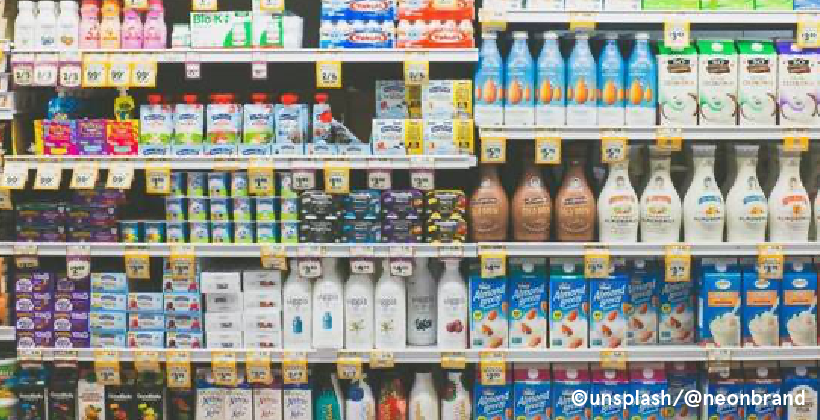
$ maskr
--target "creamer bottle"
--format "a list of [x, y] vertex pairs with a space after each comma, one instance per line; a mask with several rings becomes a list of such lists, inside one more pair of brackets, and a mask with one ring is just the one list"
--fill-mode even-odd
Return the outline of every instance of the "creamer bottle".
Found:
[[680, 233], [682, 209], [681, 202], [670, 177], [671, 163], [670, 153], [655, 146], [650, 146], [650, 174], [645, 188], [641, 197], [641, 216], [640, 229], [642, 242], [663, 243], [678, 242]]
[[374, 290], [373, 281], [370, 275], [364, 274], [351, 273], [350, 277], [345, 285], [344, 292], [345, 334], [345, 349], [368, 350], [373, 348], [374, 332]]
[[475, 124], [480, 125], [500, 125], [504, 123], [503, 102], [503, 63], [496, 42], [497, 35], [493, 32], [483, 32], [482, 37], [482, 44], [474, 82], [475, 90]]
[[59, 2], [60, 12], [57, 20], [58, 34], [57, 38], [58, 47], [62, 50], [76, 50], [79, 45], [79, 27], [80, 23], [77, 2], [72, 0], [63, 0]]
[[548, 241], [550, 231], [551, 209], [552, 205], [550, 194], [538, 168], [535, 164], [534, 147], [530, 146], [525, 148], [523, 156], [523, 170], [521, 179], [513, 197], [511, 205], [513, 230], [513, 237], [515, 241], [538, 241], [543, 242]]
[[100, 32], [99, 9], [99, 4], [97, 0], [83, 0], [81, 9], [80, 32], [79, 48], [84, 49], [100, 49]]
[[467, 345], [468, 315], [468, 288], [459, 271], [459, 259], [444, 259], [444, 272], [438, 284], [437, 297], [437, 345], [439, 349], [465, 349]]
[[517, 31], [513, 33], [514, 41], [506, 62], [505, 87], [504, 124], [509, 125], [533, 125], [535, 120], [534, 95], [533, 89], [535, 73], [534, 63], [527, 44], [527, 31]]
[[536, 76], [537, 80], [537, 94], [535, 116], [535, 125], [566, 125], [566, 119], [566, 66], [559, 47], [557, 32], [544, 32], [544, 43], [538, 59]]
[[336, 259], [330, 258], [322, 258], [322, 276], [317, 279], [313, 286], [313, 348], [321, 348], [340, 349], [344, 347], [344, 337], [343, 326], [345, 325], [342, 281], [336, 268]]
[[647, 33], [637, 33], [635, 37], [635, 45], [628, 62], [627, 69], [626, 122], [627, 126], [654, 126], [656, 122], [657, 94], [657, 66], [654, 58], [650, 50]]
[[22, 0], [18, 2], [18, 13], [15, 19], [14, 30], [14, 39], [15, 49], [32, 49], [38, 46], [39, 38], [36, 34], [36, 20], [34, 10], [34, 4], [32, 1]]
[[714, 176], [714, 161], [715, 145], [693, 145], [692, 151], [694, 166], [694, 176], [684, 199], [684, 208], [683, 212], [685, 240], [690, 243], [705, 242], [722, 242], [726, 212], [724, 200]]
[[283, 286], [283, 338], [284, 348], [293, 349], [311, 349], [312, 332], [312, 283], [310, 279], [299, 277], [296, 260], [292, 259], [289, 263], [289, 274]]
[[468, 208], [473, 241], [503, 241], [507, 238], [509, 213], [509, 202], [501, 184], [496, 164], [483, 164], [479, 166], [480, 174], [479, 184], [471, 197]]
[[800, 177], [800, 152], [783, 150], [782, 145], [778, 145], [780, 174], [769, 198], [769, 242], [807, 242], [811, 215], [811, 210], [808, 196]]
[[345, 420], [376, 420], [376, 407], [375, 400], [372, 389], [367, 380], [367, 376], [364, 374], [362, 378], [351, 381], [345, 394]]
[[406, 347], [406, 291], [404, 279], [390, 275], [389, 261], [384, 258], [382, 274], [376, 285], [375, 292], [374, 318], [375, 322], [375, 349], [400, 349]]
[[102, 19], [100, 27], [101, 36], [100, 45], [102, 49], [119, 49], [121, 45], [120, 38], [121, 34], [120, 11], [118, 0], [104, 0], [102, 8]]
[[737, 173], [734, 184], [729, 191], [726, 198], [726, 207], [728, 236], [728, 242], [765, 243], [766, 227], [768, 219], [768, 203], [757, 177], [758, 145], [736, 145], [735, 150]]
[[128, 9], [124, 11], [124, 17], [122, 27], [122, 49], [141, 49], [143, 44], [143, 25], [138, 12], [134, 9]]
[[408, 402], [409, 419], [414, 420], [439, 420], [439, 403], [430, 367], [422, 368], [422, 371], [416, 371]]
[[628, 171], [628, 160], [611, 163], [608, 177], [598, 199], [598, 215], [600, 227], [600, 242], [637, 243], [640, 216], [640, 207], [637, 196], [630, 182]]
[[167, 46], [167, 29], [164, 18], [164, 12], [162, 0], [149, 0], [149, 11], [146, 16], [146, 20], [143, 29], [143, 47], [147, 49], [165, 49]]
[[597, 71], [595, 62], [589, 46], [589, 35], [585, 33], [576, 33], [575, 45], [569, 57], [567, 68], [567, 102], [566, 121], [567, 125], [573, 125], [594, 126], [598, 124], [598, 116], [596, 104]]
[[407, 283], [407, 308], [408, 312], [407, 333], [407, 340], [409, 345], [434, 345], [436, 341], [436, 283], [428, 267], [428, 259], [419, 257], [416, 262], [413, 272]]
[[55, 2], [51, 0], [40, 0], [37, 4], [38, 8], [38, 12], [36, 20], [36, 27], [35, 32], [37, 36], [37, 48], [47, 50], [52, 50], [57, 48], [57, 37], [58, 33], [57, 24], [57, 17], [55, 7]]
[[561, 241], [587, 242], [592, 241], [595, 229], [596, 205], [595, 199], [587, 181], [584, 171], [584, 159], [579, 155], [579, 151], [568, 155], [568, 166], [565, 171], [563, 180], [555, 199], [555, 204], [557, 239]]
[[463, 385], [463, 371], [455, 370], [445, 372], [445, 382], [441, 399], [441, 420], [471, 420], [471, 405], [470, 394]]
[[598, 61], [598, 93], [597, 97], [598, 113], [598, 124], [606, 126], [623, 126], [625, 120], [624, 97], [624, 63], [618, 45], [618, 33], [606, 33], [606, 41]]

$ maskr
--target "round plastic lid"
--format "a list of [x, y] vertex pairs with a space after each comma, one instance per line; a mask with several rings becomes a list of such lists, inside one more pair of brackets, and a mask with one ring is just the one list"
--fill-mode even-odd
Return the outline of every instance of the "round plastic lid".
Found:
[[263, 104], [268, 102], [268, 95], [264, 93], [253, 93], [251, 96], [251, 102], [255, 104]]
[[218, 93], [216, 94], [211, 94], [210, 96], [210, 100], [212, 103], [219, 104], [225, 104], [230, 103], [231, 98], [231, 94]]
[[182, 98], [185, 103], [188, 104], [196, 104], [198, 100], [198, 98], [196, 94], [184, 94]]
[[162, 102], [162, 95], [158, 94], [149, 94], [147, 97], [148, 103], [154, 105], [161, 104]]
[[281, 100], [284, 105], [291, 105], [297, 102], [298, 101], [298, 97], [296, 94], [292, 93], [286, 93], [281, 96]]
[[326, 104], [328, 101], [328, 94], [326, 93], [319, 93], [315, 94], [315, 99], [318, 104]]

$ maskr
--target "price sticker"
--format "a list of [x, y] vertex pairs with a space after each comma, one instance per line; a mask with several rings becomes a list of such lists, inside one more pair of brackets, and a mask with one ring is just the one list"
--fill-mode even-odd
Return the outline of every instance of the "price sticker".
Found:
[[807, 131], [791, 130], [786, 132], [784, 136], [784, 144], [783, 148], [787, 151], [802, 152], [808, 151], [809, 140]]
[[104, 385], [120, 385], [121, 381], [120, 374], [120, 369], [119, 352], [111, 350], [94, 350], [94, 366], [97, 383]]
[[96, 54], [87, 54], [83, 56], [82, 67], [82, 87], [90, 88], [105, 87], [108, 83], [107, 79], [108, 73], [108, 62], [104, 55]]
[[218, 11], [218, 4], [217, 0], [192, 0], [192, 10], [197, 11]]
[[35, 269], [39, 267], [38, 253], [37, 246], [32, 244], [25, 244], [21, 245], [13, 245], [13, 254], [15, 258], [15, 263], [16, 267], [22, 270]]
[[360, 258], [351, 258], [350, 263], [350, 267], [351, 273], [356, 274], [371, 274], [375, 273], [375, 263], [372, 259]]
[[481, 143], [481, 163], [506, 163], [506, 138], [502, 137], [483, 137]]
[[167, 386], [170, 388], [190, 388], [191, 386], [192, 373], [190, 352], [182, 350], [169, 350], [166, 354], [167, 362], [166, 360]]
[[0, 187], [0, 210], [13, 210], [13, 204], [11, 190], [7, 188]]
[[316, 66], [316, 74], [317, 88], [321, 89], [330, 88], [342, 88], [342, 65], [340, 61], [317, 61]]
[[43, 358], [42, 349], [18, 349], [18, 354], [17, 359], [21, 362], [42, 362]]
[[608, 248], [594, 247], [585, 248], [584, 263], [585, 278], [607, 278], [610, 273], [610, 254]]
[[271, 352], [267, 351], [248, 351], [246, 354], [245, 364], [246, 368], [246, 376], [249, 383], [266, 384], [271, 384], [273, 380], [271, 365]]
[[320, 260], [315, 258], [306, 258], [300, 259], [297, 263], [297, 268], [299, 276], [306, 278], [316, 278], [322, 276], [322, 266]]
[[536, 149], [535, 164], [561, 164], [561, 138], [556, 136], [550, 137], [536, 137]]
[[681, 50], [687, 47], [690, 43], [690, 25], [689, 21], [682, 19], [678, 16], [673, 14], [664, 22], [664, 45], [674, 50]]
[[350, 190], [350, 183], [349, 166], [342, 163], [326, 162], [324, 171], [325, 191], [332, 194], [348, 194]]
[[125, 0], [124, 3], [124, 8], [127, 9], [134, 9], [143, 11], [148, 9], [148, 0]]
[[779, 279], [783, 277], [784, 263], [784, 255], [782, 245], [770, 244], [760, 244], [758, 247], [758, 277], [762, 279]]
[[148, 253], [145, 250], [136, 249], [132, 250], [127, 250], [124, 254], [124, 260], [127, 278], [132, 279], [150, 279], [150, 258]]
[[627, 157], [627, 138], [619, 136], [610, 136], [606, 135], [602, 137], [602, 162], [607, 163], [623, 162]]
[[459, 244], [440, 245], [437, 250], [439, 258], [462, 258], [464, 254], [464, 247]]
[[65, 362], [70, 363], [75, 365], [78, 360], [78, 350], [54, 350], [52, 354], [52, 359], [56, 362]]
[[91, 273], [90, 260], [90, 247], [86, 245], [73, 245], [67, 247], [66, 255], [67, 263], [67, 277], [71, 280], [81, 280], [89, 278]]
[[666, 245], [665, 270], [665, 278], [666, 282], [681, 282], [690, 281], [691, 277], [691, 250], [689, 245]]
[[479, 10], [479, 16], [482, 26], [482, 31], [502, 31], [506, 30], [508, 19], [506, 10], [489, 8], [483, 8]]
[[37, 54], [34, 64], [34, 85], [39, 86], [56, 86], [59, 78], [58, 63], [58, 54]]
[[285, 256], [285, 247], [281, 245], [262, 244], [260, 247], [262, 266], [267, 269], [282, 270], [287, 270], [287, 262]]
[[273, 13], [283, 13], [285, 5], [284, 4], [284, 0], [259, 0], [259, 6], [261, 11]]
[[195, 252], [192, 246], [172, 246], [170, 254], [169, 262], [172, 278], [176, 280], [187, 280], [195, 278], [196, 275], [195, 266], [196, 259]]
[[409, 60], [404, 62], [404, 79], [406, 85], [421, 85], [427, 83], [429, 80], [429, 61], [423, 60]]
[[109, 167], [107, 175], [106, 186], [107, 189], [127, 190], [130, 189], [133, 181], [134, 173], [134, 168], [131, 164], [123, 162], [118, 162], [117, 164]]
[[594, 13], [582, 12], [570, 12], [569, 19], [570, 23], [569, 27], [570, 31], [591, 31], [595, 29], [596, 25], [596, 16]]
[[800, 13], [798, 17], [796, 35], [797, 46], [800, 48], [816, 48], [820, 47], [820, 18], [815, 14], [804, 14]]
[[500, 247], [489, 247], [487, 248], [483, 248], [479, 251], [481, 263], [481, 277], [484, 278], [504, 277], [506, 273], [506, 252], [504, 248]]
[[24, 162], [7, 162], [3, 170], [2, 183], [2, 187], [6, 189], [16, 190], [20, 190], [25, 188], [28, 178], [29, 166]]
[[414, 189], [418, 189], [423, 191], [427, 191], [431, 190], [435, 188], [435, 175], [434, 171], [430, 170], [415, 170], [411, 172], [411, 185]]
[[33, 184], [33, 189], [38, 190], [55, 190], [59, 189], [62, 177], [62, 166], [58, 164], [42, 164], [37, 166], [34, 185]]
[[236, 364], [236, 354], [232, 351], [213, 351], [211, 355], [211, 366], [213, 378], [216, 385], [227, 386], [235, 386], [238, 382], [238, 374]]
[[252, 80], [266, 80], [268, 77], [268, 63], [261, 59], [261, 53], [259, 57], [255, 56], [254, 60], [251, 64], [251, 76]]
[[98, 169], [96, 164], [92, 162], [84, 163], [79, 164], [74, 167], [70, 184], [70, 189], [87, 190], [93, 189], [96, 185], [98, 174]]
[[626, 351], [620, 350], [614, 350], [602, 349], [600, 353], [600, 364], [602, 368], [607, 369], [611, 369], [622, 370], [626, 369], [627, 363], [627, 355]]
[[171, 172], [169, 166], [150, 166], [145, 168], [146, 184], [146, 192], [149, 194], [170, 194], [171, 190]]
[[372, 351], [370, 355], [370, 368], [378, 368], [385, 369], [393, 368], [395, 364], [395, 357], [393, 352], [385, 351]]
[[499, 351], [482, 351], [480, 354], [480, 381], [482, 385], [506, 385], [506, 365], [504, 353]]
[[344, 353], [340, 352], [337, 361], [337, 374], [339, 379], [354, 380], [362, 378], [362, 357], [357, 353]]
[[307, 383], [308, 379], [307, 368], [307, 357], [305, 352], [292, 352], [286, 351], [283, 355], [282, 371], [284, 384], [302, 384]]
[[135, 369], [139, 372], [161, 372], [159, 360], [159, 352], [150, 350], [136, 350], [134, 353], [134, 361]]
[[391, 171], [388, 169], [369, 169], [368, 172], [368, 185], [370, 189], [386, 190], [391, 188]]
[[413, 270], [413, 265], [411, 260], [406, 258], [391, 258], [389, 261], [389, 265], [390, 275], [396, 277], [408, 277], [412, 276]]
[[137, 55], [131, 66], [131, 87], [151, 88], [156, 86], [156, 81], [158, 72], [157, 67], [157, 61], [154, 54], [150, 54], [146, 55]]
[[81, 56], [77, 53], [61, 53], [59, 65], [59, 86], [64, 87], [73, 88], [80, 87], [82, 83], [82, 73]]
[[131, 63], [127, 55], [109, 55], [108, 60], [108, 86], [123, 88], [130, 86], [131, 82]]
[[682, 149], [683, 137], [681, 129], [676, 129], [662, 128], [657, 130], [656, 135], [656, 144], [658, 148], [667, 151], [681, 151]]
[[201, 66], [199, 62], [185, 62], [185, 80], [197, 80], [201, 79]]
[[248, 189], [250, 194], [257, 195], [270, 196], [274, 195], [275, 184], [274, 169], [272, 165], [267, 165], [263, 163], [252, 161], [248, 168]]
[[446, 369], [461, 370], [465, 369], [466, 365], [466, 356], [464, 352], [441, 352], [441, 365], [442, 369]]
[[34, 79], [34, 66], [35, 56], [32, 54], [16, 54], [12, 56], [12, 64], [13, 81], [16, 86], [32, 86]]
[[292, 185], [293, 189], [299, 191], [303, 190], [316, 189], [316, 179], [314, 170], [300, 169], [294, 169], [292, 172]]

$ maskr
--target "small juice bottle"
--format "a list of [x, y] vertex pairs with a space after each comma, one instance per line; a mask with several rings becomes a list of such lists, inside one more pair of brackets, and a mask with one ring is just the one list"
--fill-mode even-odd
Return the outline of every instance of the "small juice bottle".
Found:
[[117, 0], [105, 0], [102, 9], [102, 21], [100, 25], [100, 47], [104, 49], [119, 49], [121, 46], [121, 39], [120, 8]]

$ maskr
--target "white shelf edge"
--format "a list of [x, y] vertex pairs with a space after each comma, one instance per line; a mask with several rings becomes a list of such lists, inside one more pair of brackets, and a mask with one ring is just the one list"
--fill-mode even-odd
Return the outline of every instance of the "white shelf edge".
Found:
[[[593, 14], [592, 20], [598, 23], [616, 23], [620, 24], [643, 23], [662, 24], [672, 16], [694, 24], [735, 24], [739, 23], [748, 24], [795, 24], [798, 19], [798, 15], [802, 13], [816, 13], [816, 11], [771, 11], [749, 10], [728, 11], [696, 10], [650, 10], [628, 11], [603, 10], [599, 11], [557, 11], [533, 9], [529, 10], [509, 10], [504, 13], [506, 21], [510, 23], [558, 23], [569, 24], [574, 13]], [[483, 14], [479, 11], [479, 21], [483, 21]]]
[[[607, 248], [612, 256], [631, 257], [661, 257], [666, 255], [665, 243], [607, 243], [603, 242], [573, 243], [552, 242], [544, 243], [508, 242], [504, 243], [476, 243], [480, 254], [481, 247], [503, 247], [507, 256], [583, 257], [586, 247], [591, 246]], [[747, 256], [758, 256], [758, 243], [736, 243], [692, 244], [682, 243], [690, 246], [691, 256], [708, 257], [715, 257], [726, 256], [730, 257]], [[815, 256], [820, 254], [820, 241], [800, 243], [777, 243], [783, 246], [784, 256]]]
[[502, 136], [512, 140], [528, 140], [543, 136], [557, 136], [567, 140], [600, 140], [604, 133], [616, 133], [627, 137], [632, 140], [656, 140], [659, 130], [671, 130], [675, 135], [679, 135], [685, 140], [707, 140], [711, 141], [730, 140], [743, 140], [747, 141], [764, 140], [777, 140], [781, 141], [786, 134], [798, 132], [812, 140], [820, 139], [820, 127], [812, 126], [789, 127], [785, 126], [645, 126], [619, 127], [595, 126], [517, 126], [507, 125], [491, 126], [485, 125], [479, 127], [480, 137]]
[[13, 326], [0, 326], [0, 342], [16, 341], [16, 328]]
[[341, 161], [348, 162], [351, 169], [366, 169], [370, 168], [391, 169], [403, 169], [416, 168], [417, 163], [428, 165], [423, 169], [467, 169], [475, 166], [477, 162], [476, 156], [468, 155], [411, 155], [401, 156], [379, 155], [321, 155], [229, 156], [50, 156], [28, 155], [6, 155], [5, 162], [24, 162], [31, 165], [46, 164], [59, 164], [65, 169], [72, 169], [82, 163], [95, 162], [103, 170], [126, 162], [133, 165], [135, 169], [142, 169], [154, 165], [167, 165], [176, 170], [207, 170], [222, 166], [241, 166], [246, 167], [253, 161], [272, 165], [277, 169], [323, 169], [326, 161]]

